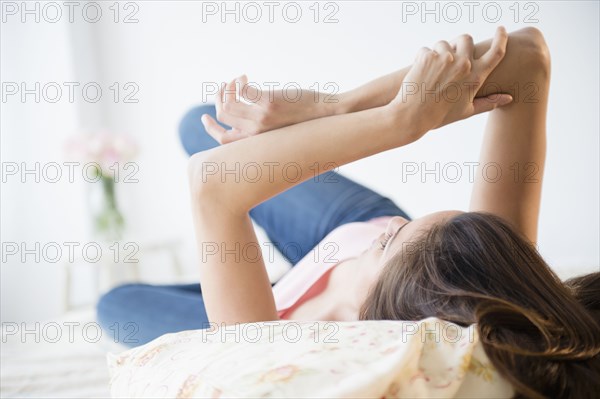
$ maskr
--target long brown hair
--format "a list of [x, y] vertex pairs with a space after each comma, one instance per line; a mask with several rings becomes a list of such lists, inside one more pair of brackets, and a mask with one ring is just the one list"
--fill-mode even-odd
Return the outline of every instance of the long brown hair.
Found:
[[389, 261], [362, 307], [360, 318], [367, 320], [417, 320], [429, 317], [436, 317], [465, 326], [475, 323], [485, 352], [497, 371], [513, 385], [517, 397], [538, 398], [596, 398], [600, 393], [600, 327], [597, 316], [600, 310], [599, 273], [576, 279], [564, 284], [544, 261], [533, 245], [501, 218], [488, 213], [472, 212], [461, 214], [422, 233], [412, 245], [406, 246]]

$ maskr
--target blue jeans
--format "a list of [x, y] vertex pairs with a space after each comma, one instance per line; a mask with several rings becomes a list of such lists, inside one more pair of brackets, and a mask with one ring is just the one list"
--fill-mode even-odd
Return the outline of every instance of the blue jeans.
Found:
[[[401, 216], [410, 220], [408, 215], [390, 200], [359, 184], [340, 175], [333, 170], [301, 183], [252, 209], [249, 216], [262, 227], [273, 244], [293, 266], [316, 246], [330, 231], [346, 223], [364, 221], [381, 216]], [[128, 284], [117, 287], [102, 296], [97, 306], [98, 320], [109, 336], [128, 346], [136, 346], [150, 341], [166, 333], [205, 328], [208, 321], [204, 306], [200, 284], [168, 285]], [[218, 146], [217, 142], [207, 134], [200, 120], [201, 115], [205, 113], [215, 116], [215, 106], [204, 105], [191, 109], [183, 118], [179, 127], [180, 140], [189, 155]]]

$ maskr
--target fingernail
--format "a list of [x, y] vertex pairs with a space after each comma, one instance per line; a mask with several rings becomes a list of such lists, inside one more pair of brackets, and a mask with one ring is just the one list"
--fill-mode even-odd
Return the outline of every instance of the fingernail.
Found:
[[499, 104], [504, 105], [511, 103], [513, 101], [513, 97], [509, 95], [504, 95], [500, 100]]

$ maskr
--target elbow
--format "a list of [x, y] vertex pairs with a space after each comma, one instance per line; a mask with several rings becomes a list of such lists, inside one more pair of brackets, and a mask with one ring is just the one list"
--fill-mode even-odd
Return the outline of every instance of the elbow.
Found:
[[214, 159], [210, 150], [194, 154], [189, 158], [187, 172], [190, 192], [192, 199], [204, 204], [209, 200], [217, 199], [221, 196], [220, 192], [223, 188], [218, 180], [218, 176], [213, 172], [218, 168], [218, 164]]
[[516, 32], [515, 37], [519, 45], [520, 54], [519, 55], [522, 61], [522, 64], [525, 69], [536, 75], [547, 79], [550, 75], [551, 69], [551, 61], [550, 52], [543, 35], [541, 31], [533, 27], [527, 27]]
[[213, 149], [194, 154], [189, 160], [187, 172], [189, 187], [193, 209], [205, 215], [210, 215], [221, 214], [225, 212], [229, 214], [243, 214], [249, 212], [245, 207], [245, 202], [236, 197], [236, 193], [235, 181], [228, 181], [222, 178], [221, 168], [223, 168], [224, 163], [218, 152], [218, 148]]

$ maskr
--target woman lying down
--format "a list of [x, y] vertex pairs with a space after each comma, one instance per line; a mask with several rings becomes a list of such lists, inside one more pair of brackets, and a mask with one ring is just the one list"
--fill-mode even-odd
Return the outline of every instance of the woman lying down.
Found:
[[[283, 319], [302, 320], [418, 320], [433, 316], [462, 325], [476, 324], [485, 352], [498, 371], [513, 385], [518, 397], [585, 398], [600, 393], [600, 272], [561, 282], [536, 250], [543, 170], [546, 150], [546, 119], [550, 73], [549, 53], [542, 34], [531, 27], [509, 34], [499, 27], [493, 39], [475, 45], [468, 34], [418, 51], [414, 64], [335, 98], [338, 102], [315, 101], [314, 93], [304, 93], [300, 102], [286, 101], [282, 92], [271, 96], [247, 85], [245, 76], [232, 81], [219, 92], [215, 115], [228, 129], [214, 121], [215, 110], [207, 106], [193, 109], [180, 124], [183, 144], [190, 154], [189, 175], [193, 215], [200, 260], [201, 285], [154, 286], [134, 283], [116, 288], [103, 297], [98, 306], [99, 320], [108, 328], [113, 322], [136, 322], [138, 343], [146, 342], [165, 333], [207, 327], [208, 323], [229, 324]], [[505, 172], [494, 182], [477, 173], [468, 212], [441, 211], [414, 220], [388, 199], [328, 169], [385, 151], [413, 143], [433, 130], [483, 112], [489, 112], [479, 165], [494, 163]], [[260, 252], [246, 249], [259, 247], [251, 220], [259, 224], [294, 267], [272, 288]], [[515, 90], [529, 84], [536, 88], [534, 101], [524, 101]], [[518, 180], [509, 172], [516, 165], [522, 172]], [[285, 174], [275, 169], [284, 165], [293, 165]], [[240, 102], [239, 95], [261, 100]], [[234, 171], [246, 168], [244, 178]]]

